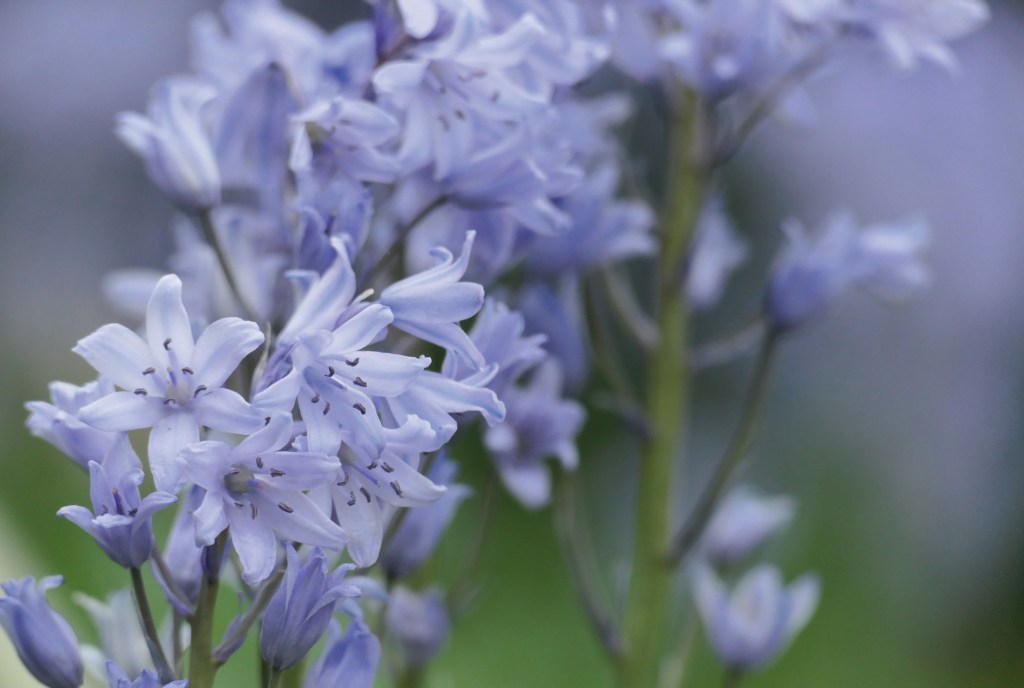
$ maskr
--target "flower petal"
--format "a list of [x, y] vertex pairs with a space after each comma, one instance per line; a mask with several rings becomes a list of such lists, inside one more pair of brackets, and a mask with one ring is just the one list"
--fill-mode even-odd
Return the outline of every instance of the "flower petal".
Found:
[[200, 336], [195, 346], [194, 354], [191, 359], [193, 367], [196, 371], [196, 383], [213, 388], [222, 386], [243, 359], [263, 342], [264, 336], [255, 323], [231, 317], [218, 320], [211, 324]]
[[78, 342], [73, 351], [81, 356], [103, 376], [108, 378], [123, 389], [130, 390], [146, 386], [146, 377], [142, 372], [152, 366], [152, 357], [144, 341], [137, 334], [120, 324], [107, 324]]

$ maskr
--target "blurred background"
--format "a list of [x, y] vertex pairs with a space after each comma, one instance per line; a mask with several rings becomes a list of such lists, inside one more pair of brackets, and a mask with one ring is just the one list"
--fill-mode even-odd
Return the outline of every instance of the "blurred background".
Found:
[[[901, 77], [875, 57], [853, 53], [810, 85], [818, 120], [811, 128], [769, 123], [732, 167], [729, 200], [740, 230], [762, 252], [778, 243], [780, 218], [794, 215], [814, 227], [835, 207], [849, 207], [864, 223], [894, 219], [919, 211], [933, 222], [933, 287], [921, 300], [895, 309], [850, 293], [824, 321], [794, 337], [781, 351], [764, 428], [746, 479], [770, 493], [790, 493], [800, 502], [799, 516], [787, 534], [764, 553], [791, 577], [809, 569], [821, 573], [825, 588], [817, 616], [778, 663], [749, 681], [749, 686], [949, 687], [1024, 686], [1024, 434], [1020, 420], [1024, 399], [1024, 76], [1024, 26], [1012, 5], [993, 4], [993, 18], [981, 31], [954, 46], [962, 67], [953, 77], [931, 66]], [[138, 266], [164, 268], [171, 208], [148, 183], [139, 163], [113, 136], [113, 117], [121, 110], [144, 110], [151, 83], [188, 67], [186, 32], [192, 14], [217, 7], [213, 1], [126, 3], [116, 0], [0, 2], [0, 259], [0, 381], [0, 430], [7, 441], [0, 484], [0, 579], [63, 572], [68, 582], [52, 599], [89, 641], [87, 616], [70, 599], [74, 589], [99, 598], [128, 581], [76, 527], [54, 515], [60, 507], [86, 501], [87, 480], [49, 445], [27, 434], [23, 402], [46, 397], [50, 380], [87, 381], [92, 371], [69, 351], [78, 339], [117, 316], [103, 303], [100, 280], [111, 269]], [[555, 542], [550, 510], [527, 514], [502, 495], [492, 535], [484, 547], [477, 607], [460, 624], [432, 673], [430, 686], [609, 686], [609, 668], [576, 606]], [[631, 527], [619, 515], [636, 448], [616, 434], [613, 419], [595, 413], [582, 440], [582, 481], [587, 514], [609, 581], [618, 581]], [[695, 415], [693, 448], [680, 491], [694, 491], [732, 424], [744, 370], [743, 365], [702, 379], [703, 400]], [[700, 323], [700, 335], [711, 337], [743, 319], [762, 278], [763, 260], [748, 264], [727, 293], [743, 306]], [[0, 675], [4, 686], [31, 685], [5, 637], [0, 640]], [[444, 556], [459, 556], [460, 543], [470, 539], [478, 499], [465, 503]], [[287, 3], [333, 26], [340, 11], [309, 0]], [[718, 676], [702, 638], [695, 659], [696, 674], [714, 686]], [[487, 469], [478, 458], [466, 468], [469, 480], [481, 482]]]

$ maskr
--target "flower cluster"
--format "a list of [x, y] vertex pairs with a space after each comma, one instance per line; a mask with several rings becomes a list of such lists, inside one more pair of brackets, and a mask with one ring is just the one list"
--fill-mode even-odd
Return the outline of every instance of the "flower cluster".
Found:
[[[651, 324], [619, 263], [655, 258], [661, 266], [659, 298], [683, 311], [714, 308], [748, 252], [711, 181], [746, 133], [843, 39], [874, 40], [903, 68], [924, 59], [950, 64], [946, 41], [972, 29], [986, 14], [978, 0], [943, 0], [947, 13], [917, 0], [593, 2], [376, 0], [364, 18], [328, 32], [274, 0], [226, 0], [219, 14], [202, 14], [192, 23], [193, 73], [165, 79], [154, 87], [146, 114], [122, 113], [115, 129], [177, 212], [169, 274], [117, 273], [107, 290], [135, 323], [104, 325], [73, 347], [98, 375], [83, 386], [53, 383], [50, 402], [30, 402], [29, 428], [89, 472], [91, 507], [66, 506], [58, 512], [90, 534], [112, 561], [130, 571], [147, 653], [93, 647], [88, 667], [115, 688], [184, 685], [183, 654], [190, 641], [188, 676], [192, 688], [206, 688], [256, 625], [269, 686], [327, 635], [323, 653], [307, 674], [306, 686], [372, 686], [387, 633], [402, 652], [398, 670], [414, 677], [446, 645], [459, 592], [412, 578], [431, 556], [471, 488], [458, 482], [457, 437], [489, 454], [497, 480], [524, 506], [538, 509], [555, 499], [550, 458], [570, 472], [581, 462], [576, 441], [587, 417], [579, 397], [599, 379], [614, 387], [624, 375], [609, 344], [606, 317], [613, 310], [645, 349], [682, 358], [671, 315]], [[713, 645], [730, 671], [748, 671], [771, 660], [808, 620], [817, 600], [817, 583], [807, 578], [784, 590], [774, 569], [754, 568], [730, 597], [713, 570], [740, 560], [791, 517], [791, 505], [735, 495], [709, 520], [720, 483], [695, 519], [702, 544], [694, 590]], [[898, 297], [924, 284], [921, 222], [857, 228], [849, 217], [836, 215], [818, 238], [788, 222], [787, 245], [769, 277], [762, 318], [768, 341], [813, 319], [850, 283]], [[647, 203], [625, 192], [635, 180], [614, 131], [634, 115], [627, 92], [595, 93], [588, 83], [610, 80], [611, 65], [659, 88], [669, 109], [692, 108], [696, 147], [685, 160], [705, 182], [690, 214], [694, 239], [669, 256], [672, 216], [660, 229]], [[6, 584], [0, 617], [28, 669], [47, 686], [81, 686], [84, 670], [75, 636], [28, 579]], [[245, 606], [215, 646], [211, 621], [221, 580], [237, 585]], [[159, 632], [140, 576], [148, 564], [173, 610], [169, 637]], [[637, 424], [653, 438], [674, 433], [679, 410], [669, 395], [667, 414], [651, 408]], [[163, 548], [154, 535], [153, 518], [176, 501], [179, 507]], [[140, 459], [127, 434], [144, 430], [146, 451]], [[624, 680], [648, 685], [627, 657]], [[654, 385], [664, 361], [651, 354]], [[656, 416], [670, 420], [672, 428], [648, 426]]]

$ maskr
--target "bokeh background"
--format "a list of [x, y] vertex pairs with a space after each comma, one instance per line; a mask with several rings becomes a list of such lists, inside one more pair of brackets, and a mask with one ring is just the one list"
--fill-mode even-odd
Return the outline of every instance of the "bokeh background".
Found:
[[[810, 85], [818, 121], [811, 127], [768, 124], [730, 169], [730, 203], [742, 232], [762, 252], [777, 244], [779, 219], [792, 214], [816, 225], [834, 206], [848, 207], [866, 222], [923, 212], [933, 223], [933, 288], [910, 307], [890, 308], [852, 293], [822, 322], [795, 337], [781, 352], [764, 429], [746, 478], [766, 491], [792, 493], [801, 504], [797, 521], [764, 555], [792, 576], [809, 569], [822, 573], [824, 590], [818, 614], [787, 655], [748, 683], [751, 687], [792, 686], [935, 688], [1024, 686], [1024, 435], [1020, 421], [1024, 386], [1024, 47], [1024, 26], [1014, 5], [995, 3], [990, 24], [956, 46], [962, 68], [952, 77], [933, 67], [898, 76], [877, 58], [854, 52]], [[77, 339], [116, 317], [101, 299], [101, 277], [112, 268], [164, 266], [171, 208], [146, 181], [140, 164], [112, 135], [115, 112], [144, 109], [148, 88], [158, 78], [187, 68], [186, 26], [191, 15], [217, 6], [209, 1], [156, 2], [8, 0], [0, 3], [0, 375], [0, 430], [5, 441], [0, 472], [0, 579], [62, 572], [69, 583], [52, 598], [80, 629], [89, 629], [84, 612], [71, 601], [72, 589], [100, 597], [128, 581], [76, 527], [54, 515], [59, 507], [87, 500], [87, 479], [48, 445], [24, 431], [24, 401], [46, 397], [49, 380], [86, 381], [92, 372], [68, 350]], [[609, 668], [576, 607], [553, 535], [551, 511], [527, 513], [499, 496], [494, 527], [484, 546], [477, 606], [461, 623], [431, 675], [431, 687], [609, 686]], [[587, 515], [610, 588], [621, 582], [630, 528], [622, 518], [636, 447], [616, 433], [613, 419], [596, 413], [582, 440], [582, 482]], [[691, 493], [731, 427], [743, 365], [705, 376], [681, 495]], [[712, 336], [748, 314], [765, 262], [755, 260], [740, 274], [727, 295], [741, 305], [699, 323], [702, 336]], [[441, 559], [460, 557], [482, 499], [467, 501]], [[0, 685], [32, 685], [5, 638], [0, 638]], [[359, 3], [322, 3], [290, 2], [330, 26]], [[717, 685], [718, 675], [700, 638], [694, 668], [700, 685]], [[467, 457], [467, 477], [479, 484], [487, 471], [478, 457]]]

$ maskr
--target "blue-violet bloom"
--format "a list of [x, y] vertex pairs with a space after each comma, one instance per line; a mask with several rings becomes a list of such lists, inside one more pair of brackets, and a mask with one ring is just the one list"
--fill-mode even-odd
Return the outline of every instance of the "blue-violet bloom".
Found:
[[89, 462], [91, 500], [95, 514], [82, 506], [66, 506], [58, 511], [58, 515], [67, 518], [91, 535], [107, 555], [116, 563], [126, 568], [140, 568], [149, 557], [154, 543], [152, 528], [152, 515], [175, 501], [176, 497], [172, 494], [158, 491], [140, 499], [139, 487], [144, 479], [142, 466], [126, 435], [122, 434], [104, 459], [102, 465], [94, 461]]
[[147, 458], [158, 490], [176, 492], [181, 486], [182, 476], [175, 457], [182, 448], [199, 440], [200, 426], [233, 433], [249, 433], [262, 426], [263, 421], [240, 395], [222, 386], [244, 357], [264, 341], [257, 324], [236, 318], [225, 318], [212, 323], [196, 340], [181, 296], [182, 282], [176, 275], [167, 275], [158, 282], [148, 304], [146, 318], [146, 341], [120, 324], [107, 324], [79, 342], [73, 350], [124, 391], [113, 392], [83, 408], [80, 414], [82, 421], [104, 430], [125, 431], [151, 427]]
[[1, 585], [6, 595], [0, 599], [0, 623], [11, 639], [22, 662], [35, 678], [50, 688], [77, 688], [82, 685], [84, 678], [84, 669], [76, 636], [67, 620], [51, 608], [45, 599], [45, 591], [60, 585], [64, 581], [60, 575], [42, 578], [37, 585], [35, 579], [31, 577], [6, 582]]
[[353, 566], [344, 564], [328, 575], [328, 563], [320, 548], [314, 549], [305, 563], [301, 562], [295, 548], [287, 547], [287, 565], [284, 580], [278, 588], [263, 614], [259, 645], [262, 656], [275, 669], [284, 669], [293, 666], [303, 658], [324, 633], [332, 617], [336, 602], [343, 597], [359, 596], [359, 590], [342, 582], [345, 575]]
[[748, 671], [761, 667], [776, 658], [811, 618], [818, 601], [821, 586], [816, 575], [806, 574], [784, 589], [779, 570], [769, 565], [760, 565], [746, 574], [731, 593], [707, 566], [699, 566], [695, 573], [695, 595], [698, 608], [705, 625], [710, 643], [721, 661], [733, 671]]

